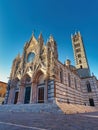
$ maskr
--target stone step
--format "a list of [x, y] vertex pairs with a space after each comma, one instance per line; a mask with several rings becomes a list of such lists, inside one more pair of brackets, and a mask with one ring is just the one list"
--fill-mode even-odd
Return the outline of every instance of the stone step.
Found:
[[48, 103], [50, 104], [24, 104], [10, 105], [0, 105], [0, 111], [3, 112], [48, 112], [51, 113], [49, 112], [54, 113], [63, 113], [56, 104], [52, 104]]
[[69, 114], [75, 113], [79, 113], [92, 112], [98, 111], [98, 107], [94, 107], [81, 105], [73, 104], [69, 104], [61, 102], [56, 102], [56, 103], [64, 113]]
[[35, 104], [24, 104], [8, 105], [0, 105], [0, 111], [3, 112], [38, 112], [36, 113], [41, 112], [53, 113], [66, 114], [81, 113], [89, 112], [93, 112], [98, 111], [98, 108], [97, 107], [85, 106], [83, 105], [69, 104], [61, 102], [57, 102], [55, 103], [47, 103], [41, 104], [43, 103]]

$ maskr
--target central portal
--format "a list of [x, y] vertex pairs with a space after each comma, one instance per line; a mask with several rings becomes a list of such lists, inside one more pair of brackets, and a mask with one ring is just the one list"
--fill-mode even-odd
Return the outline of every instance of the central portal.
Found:
[[30, 103], [30, 99], [31, 87], [29, 86], [30, 87], [26, 87], [25, 92], [25, 97], [24, 104], [29, 104]]
[[44, 87], [40, 87], [39, 89], [38, 87], [38, 103], [44, 103]]
[[[33, 97], [34, 97], [34, 95], [35, 95], [36, 101], [37, 103], [44, 103], [45, 102], [45, 96], [46, 94], [45, 94], [45, 76], [44, 73], [40, 70], [37, 71], [36, 74], [34, 75], [33, 82], [35, 82], [37, 84], [35, 85], [36, 88], [35, 88], [35, 91], [33, 91], [33, 94], [34, 94]], [[35, 93], [35, 94], [34, 93]]]

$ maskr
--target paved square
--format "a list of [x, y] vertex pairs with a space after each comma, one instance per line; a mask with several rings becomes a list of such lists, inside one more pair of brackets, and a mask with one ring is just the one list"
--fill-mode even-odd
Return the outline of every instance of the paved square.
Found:
[[0, 130], [98, 130], [98, 112], [92, 113], [79, 114], [67, 115], [60, 114], [44, 113], [40, 113], [22, 112], [23, 113], [17, 112], [0, 112]]

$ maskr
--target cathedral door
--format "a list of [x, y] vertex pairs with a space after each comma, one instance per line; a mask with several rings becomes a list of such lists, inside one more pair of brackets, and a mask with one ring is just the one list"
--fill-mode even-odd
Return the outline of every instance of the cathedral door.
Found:
[[30, 99], [31, 87], [29, 86], [30, 87], [26, 87], [25, 90], [25, 97], [24, 104], [29, 104], [30, 103]]
[[96, 106], [94, 105], [94, 101], [91, 97], [91, 99], [89, 99], [90, 106]]
[[39, 89], [38, 87], [38, 103], [44, 103], [44, 87], [40, 87]]
[[19, 92], [17, 92], [15, 93], [14, 104], [16, 104], [18, 100], [18, 96]]

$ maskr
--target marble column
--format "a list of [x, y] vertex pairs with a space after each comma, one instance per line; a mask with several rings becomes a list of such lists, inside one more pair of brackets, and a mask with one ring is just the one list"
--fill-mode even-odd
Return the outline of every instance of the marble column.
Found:
[[18, 100], [17, 104], [24, 104], [25, 91], [25, 89], [24, 85], [20, 85], [19, 95], [18, 96]]
[[48, 101], [48, 80], [46, 78], [45, 82], [44, 93], [44, 102], [47, 103]]
[[32, 99], [33, 93], [33, 83], [31, 83], [31, 88], [30, 99], [30, 105], [32, 103]]
[[37, 84], [36, 83], [32, 83], [32, 96], [30, 97], [33, 97], [29, 100], [32, 100], [29, 102], [33, 103], [37, 103]]
[[10, 90], [8, 100], [8, 104], [14, 104], [14, 95], [15, 94], [14, 90], [15, 92], [14, 87], [11, 87]]
[[36, 83], [34, 88], [35, 90], [34, 102], [37, 103], [38, 97], [38, 88]]

